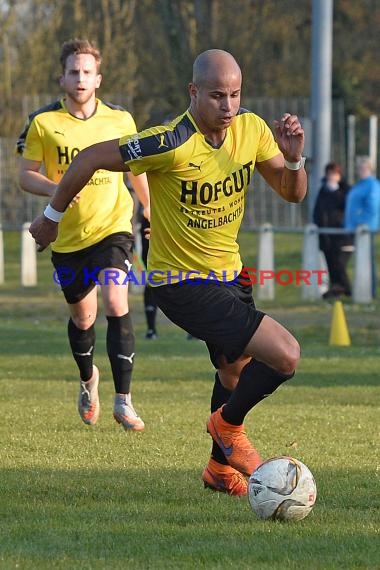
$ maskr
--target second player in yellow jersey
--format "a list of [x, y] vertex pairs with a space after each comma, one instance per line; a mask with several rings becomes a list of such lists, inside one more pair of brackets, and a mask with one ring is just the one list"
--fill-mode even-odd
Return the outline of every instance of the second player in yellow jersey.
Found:
[[[113, 138], [127, 131], [131, 134], [136, 133], [136, 125], [129, 112], [96, 99], [96, 113], [85, 121], [69, 113], [64, 98], [33, 113], [18, 142], [18, 148], [24, 159], [44, 164], [46, 175], [52, 182], [58, 183], [74, 158], [81, 150], [90, 144]], [[69, 208], [63, 217], [57, 239], [52, 246], [53, 251], [62, 252], [77, 251], [98, 242], [111, 233], [125, 231], [132, 233], [131, 220], [133, 213], [133, 202], [124, 182], [122, 173], [98, 170], [81, 191], [79, 200]]]
[[[133, 211], [133, 200], [124, 182], [122, 173], [99, 168], [82, 186], [79, 197], [71, 203], [61, 220], [59, 232], [52, 246], [52, 260], [55, 270], [52, 278], [61, 285], [69, 310], [68, 334], [71, 350], [80, 373], [80, 388], [78, 400], [78, 411], [84, 423], [93, 425], [97, 422], [100, 408], [98, 392], [99, 371], [94, 363], [95, 327], [98, 306], [97, 283], [101, 286], [102, 296], [107, 322], [107, 348], [115, 389], [113, 416], [126, 430], [144, 430], [144, 423], [132, 405], [130, 388], [135, 350], [135, 340], [128, 302], [128, 283], [125, 279], [132, 262], [133, 240], [131, 222]], [[102, 79], [100, 72], [101, 56], [96, 47], [87, 40], [76, 39], [63, 43], [60, 60], [62, 67], [60, 82], [65, 94], [62, 99], [32, 113], [16, 145], [20, 155], [19, 178], [21, 189], [36, 195], [51, 197], [76, 155], [89, 145], [120, 136], [126, 132], [136, 133], [135, 123], [130, 113], [119, 107], [103, 102], [94, 95]], [[131, 182], [144, 208], [145, 215], [149, 216], [149, 201], [148, 188], [145, 175], [136, 176], [130, 175]], [[105, 279], [107, 270], [116, 271], [123, 286]]]

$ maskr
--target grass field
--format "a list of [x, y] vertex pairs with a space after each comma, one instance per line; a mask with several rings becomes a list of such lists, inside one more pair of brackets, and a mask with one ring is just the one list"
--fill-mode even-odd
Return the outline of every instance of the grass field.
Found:
[[[260, 306], [287, 326], [301, 342], [303, 355], [296, 377], [263, 402], [246, 419], [247, 432], [265, 457], [289, 453], [306, 463], [315, 475], [318, 489], [317, 504], [309, 517], [295, 525], [257, 520], [246, 501], [203, 490], [200, 476], [209, 454], [211, 440], [205, 431], [213, 374], [204, 345], [196, 340], [187, 341], [184, 333], [159, 315], [159, 338], [155, 341], [145, 341], [141, 293], [130, 296], [138, 343], [133, 387], [134, 403], [146, 423], [145, 433], [126, 433], [112, 420], [112, 382], [105, 350], [105, 320], [102, 313], [98, 318], [96, 360], [102, 373], [100, 392], [102, 410], [98, 425], [92, 429], [82, 424], [76, 411], [77, 371], [68, 350], [66, 335], [66, 306], [53, 280], [48, 252], [39, 255], [39, 286], [21, 289], [17, 235], [5, 234], [6, 283], [0, 287], [1, 388], [0, 569], [198, 569], [311, 569], [380, 569], [379, 544], [379, 370], [380, 340], [379, 305], [359, 306], [346, 302], [344, 308], [352, 340], [351, 347], [330, 347], [328, 343], [332, 305], [300, 302], [300, 291], [295, 287], [278, 287], [276, 301]], [[294, 270], [301, 264], [301, 236], [276, 236], [276, 267]], [[246, 263], [255, 264], [256, 235], [243, 234], [241, 241]]]

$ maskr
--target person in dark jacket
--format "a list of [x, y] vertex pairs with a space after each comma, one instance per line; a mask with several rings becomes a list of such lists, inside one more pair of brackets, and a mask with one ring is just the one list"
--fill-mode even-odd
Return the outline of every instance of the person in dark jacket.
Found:
[[[349, 188], [343, 177], [340, 164], [332, 162], [325, 166], [325, 175], [322, 180], [322, 184], [318, 194], [314, 209], [313, 220], [316, 225], [321, 228], [344, 228], [344, 220], [346, 200]], [[342, 295], [351, 296], [351, 285], [347, 270], [347, 265], [353, 249], [353, 239], [351, 234], [331, 234], [319, 233], [319, 247], [325, 256], [329, 275], [329, 289], [322, 297], [327, 298], [335, 298]]]

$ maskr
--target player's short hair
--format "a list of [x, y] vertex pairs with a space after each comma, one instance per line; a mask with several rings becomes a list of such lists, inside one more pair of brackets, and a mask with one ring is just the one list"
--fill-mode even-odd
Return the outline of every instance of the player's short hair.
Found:
[[99, 49], [93, 43], [86, 39], [80, 39], [76, 38], [64, 42], [61, 49], [60, 60], [63, 72], [65, 72], [67, 59], [70, 55], [88, 54], [92, 55], [95, 59], [97, 67], [97, 71], [100, 72], [100, 67], [102, 59]]

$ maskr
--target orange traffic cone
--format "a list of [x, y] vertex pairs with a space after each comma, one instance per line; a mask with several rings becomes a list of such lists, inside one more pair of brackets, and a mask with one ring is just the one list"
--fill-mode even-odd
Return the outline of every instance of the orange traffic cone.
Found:
[[343, 307], [342, 302], [338, 300], [334, 302], [331, 325], [329, 344], [333, 346], [350, 346], [351, 342]]

